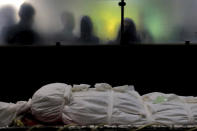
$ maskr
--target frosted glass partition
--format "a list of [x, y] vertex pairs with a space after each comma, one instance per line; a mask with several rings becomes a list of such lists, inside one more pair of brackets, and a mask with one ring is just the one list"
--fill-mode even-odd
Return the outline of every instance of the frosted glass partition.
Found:
[[[121, 11], [118, 5], [119, 0], [5, 0], [1, 0], [0, 5], [0, 38], [2, 44], [8, 44], [12, 43], [6, 39], [11, 39], [13, 34], [9, 34], [8, 29], [20, 23], [21, 19], [19, 13], [20, 7], [24, 2], [29, 3], [33, 6], [35, 13], [32, 23], [31, 28], [39, 37], [39, 42], [34, 43], [42, 43], [48, 45], [54, 45], [58, 42], [64, 45], [81, 44], [100, 44], [105, 45], [118, 43], [118, 36], [120, 28], [120, 19]], [[146, 44], [176, 44], [174, 43], [183, 44], [187, 41], [191, 41], [191, 43], [197, 43], [197, 0], [124, 0], [127, 4], [125, 7], [125, 18], [131, 19], [134, 23], [136, 27], [136, 35], [139, 41], [133, 43]], [[82, 28], [82, 20], [84, 17], [84, 28]]]

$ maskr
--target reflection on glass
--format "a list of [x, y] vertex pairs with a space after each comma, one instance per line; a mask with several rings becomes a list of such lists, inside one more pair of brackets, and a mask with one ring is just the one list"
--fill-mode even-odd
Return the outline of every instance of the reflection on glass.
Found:
[[[37, 38], [27, 38], [27, 33], [24, 35], [26, 39], [22, 41], [12, 42], [16, 44], [24, 45], [33, 44], [55, 45], [57, 42], [63, 45], [94, 45], [101, 44], [105, 45], [109, 44], [119, 44], [119, 39], [118, 41], [120, 26], [120, 8], [118, 5], [119, 0], [9, 0], [3, 1], [0, 2], [0, 40], [1, 44], [10, 44], [6, 39], [11, 39], [13, 35], [8, 33], [8, 30], [14, 30], [17, 25], [21, 25], [20, 29], [26, 28], [24, 32], [31, 31]], [[137, 40], [134, 42], [128, 42], [128, 44], [144, 44], [148, 43], [152, 44], [169, 43], [176, 43], [180, 44], [186, 41], [191, 41], [191, 43], [197, 43], [197, 16], [196, 9], [197, 1], [195, 0], [125, 0], [127, 4], [125, 8], [125, 23], [127, 26], [128, 21], [132, 21], [136, 31], [136, 36], [129, 35], [124, 37]], [[31, 19], [31, 26], [26, 26], [29, 24], [21, 24], [22, 19], [20, 15], [20, 7], [24, 2], [30, 4], [36, 12]], [[18, 35], [13, 37], [18, 40]], [[36, 39], [39, 41], [34, 41], [31, 39]], [[83, 33], [85, 29], [86, 33]], [[89, 31], [89, 34], [86, 32]]]

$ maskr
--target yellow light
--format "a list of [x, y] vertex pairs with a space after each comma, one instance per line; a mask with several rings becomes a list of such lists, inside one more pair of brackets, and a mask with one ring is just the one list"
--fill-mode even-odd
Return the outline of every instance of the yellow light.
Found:
[[119, 23], [119, 19], [113, 18], [112, 18], [109, 20], [108, 21], [106, 24], [106, 29], [107, 33], [106, 31], [108, 37], [113, 38], [116, 36], [117, 30], [116, 32], [117, 26], [120, 22]]
[[11, 5], [18, 9], [19, 9], [21, 5], [26, 1], [24, 0], [0, 0], [0, 7], [7, 5]]

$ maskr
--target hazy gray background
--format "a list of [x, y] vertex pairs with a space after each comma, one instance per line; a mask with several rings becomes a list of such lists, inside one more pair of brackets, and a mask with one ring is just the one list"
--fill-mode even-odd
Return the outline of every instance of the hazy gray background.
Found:
[[[125, 11], [126, 17], [130, 17], [135, 21], [138, 31], [147, 30], [154, 39], [155, 43], [175, 43], [179, 42], [184, 43], [184, 41], [189, 40], [197, 43], [197, 0], [126, 0], [127, 4]], [[36, 10], [37, 11], [35, 21], [35, 29], [39, 31], [44, 37], [52, 35], [58, 32], [62, 29], [62, 25], [60, 20], [60, 16], [63, 11], [69, 11], [73, 13], [75, 17], [75, 22], [76, 26], [74, 32], [77, 37], [79, 34], [79, 28], [81, 16], [86, 15], [90, 15], [94, 23], [95, 33], [97, 35], [101, 38], [102, 42], [104, 43], [109, 40], [113, 40], [116, 36], [119, 27], [120, 21], [120, 9], [117, 4], [118, 4], [118, 0], [26, 0], [26, 2], [32, 3]], [[7, 3], [9, 3], [16, 7], [16, 11], [18, 10], [19, 6], [25, 0], [17, 0], [18, 2], [14, 0], [10, 1], [8, 0]], [[0, 18], [0, 30], [6, 23]], [[0, 0], [5, 2], [0, 2], [0, 7], [6, 6], [6, 0]], [[54, 44], [54, 41], [47, 41], [46, 43]], [[2, 12], [0, 12], [1, 17]], [[16, 18], [17, 21], [17, 15]]]

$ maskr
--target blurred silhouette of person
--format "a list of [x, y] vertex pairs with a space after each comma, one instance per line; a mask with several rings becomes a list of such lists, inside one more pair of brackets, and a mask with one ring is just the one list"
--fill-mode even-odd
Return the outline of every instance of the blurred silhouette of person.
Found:
[[15, 7], [13, 7], [9, 5], [8, 6], [2, 7], [0, 10], [0, 40], [1, 44], [4, 44], [5, 34], [8, 29], [12, 26], [16, 24], [16, 12], [14, 8]]
[[145, 22], [145, 18], [146, 18], [145, 14], [141, 12], [139, 16], [140, 21], [139, 22], [140, 27], [139, 34], [141, 42], [142, 43], [154, 43], [154, 41], [153, 37], [149, 31], [146, 27]]
[[[61, 32], [57, 34], [56, 39], [55, 37], [56, 42], [61, 42], [65, 43], [66, 42], [67, 44], [71, 44], [74, 40], [75, 42], [76, 38], [74, 34], [73, 35], [73, 31], [75, 27], [75, 20], [73, 14], [69, 12], [66, 11], [62, 13], [61, 17], [61, 21], [63, 25], [63, 28]], [[68, 42], [72, 42], [70, 43]]]
[[31, 45], [38, 42], [39, 40], [40, 39], [38, 34], [32, 29], [34, 18], [35, 13], [35, 9], [30, 4], [26, 3], [25, 3], [20, 7], [19, 14], [20, 20], [18, 24], [15, 25], [9, 29], [7, 31], [5, 39], [6, 43], [10, 44], [27, 45]]
[[152, 36], [148, 30], [146, 29], [142, 30], [140, 30], [140, 35], [141, 43], [154, 43], [154, 40]]
[[[137, 33], [136, 27], [133, 21], [134, 20], [128, 19], [130, 18], [125, 18], [124, 23], [124, 28], [123, 39], [123, 43], [124, 45], [128, 45], [133, 44], [140, 43], [140, 39]], [[120, 43], [121, 35], [121, 29], [119, 29], [118, 35], [116, 40], [115, 43], [118, 44]]]
[[83, 16], [81, 20], [80, 31], [80, 38], [78, 40], [79, 43], [87, 45], [98, 44], [99, 44], [99, 38], [94, 35], [93, 32], [93, 24], [91, 18], [88, 16]]

